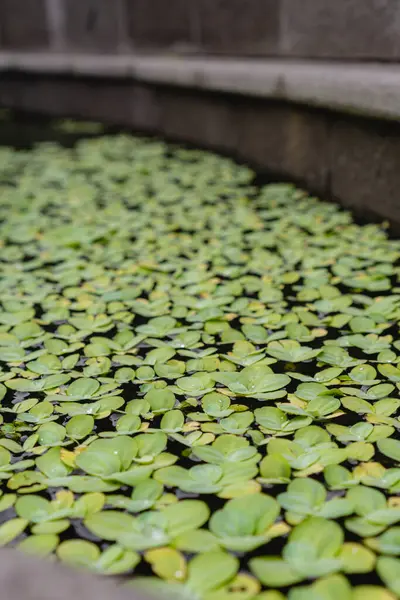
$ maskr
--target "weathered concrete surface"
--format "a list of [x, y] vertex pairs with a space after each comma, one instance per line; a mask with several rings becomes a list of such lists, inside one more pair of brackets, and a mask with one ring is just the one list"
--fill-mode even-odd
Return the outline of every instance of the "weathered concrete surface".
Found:
[[362, 59], [400, 60], [400, 3], [396, 0], [281, 0], [281, 25], [280, 54], [297, 57], [347, 59], [352, 60]]
[[277, 102], [269, 103], [267, 111], [264, 103], [246, 100], [239, 104], [236, 118], [239, 130], [239, 142], [237, 146], [238, 157], [245, 161], [249, 161], [261, 170], [265, 169], [295, 180], [307, 182], [307, 186], [313, 190], [317, 190], [322, 195], [327, 195], [329, 191], [329, 175], [330, 167], [329, 144], [329, 135], [330, 119], [325, 113], [301, 107], [284, 105]]
[[50, 39], [45, 0], [0, 0], [0, 45], [4, 48], [14, 48], [24, 49], [28, 48], [39, 49], [44, 49], [49, 45]]
[[363, 209], [366, 218], [371, 214], [377, 214], [395, 223], [400, 223], [400, 126], [386, 123], [365, 122], [361, 120], [352, 121], [347, 118], [338, 118], [333, 125], [331, 132], [331, 192], [333, 196], [341, 200], [345, 205], [357, 210]]
[[178, 139], [203, 147], [218, 148], [221, 152], [236, 153], [238, 145], [237, 111], [235, 106], [226, 101], [226, 99], [213, 95], [198, 94], [188, 91], [179, 94], [173, 89], [157, 90], [157, 101], [159, 108], [159, 114], [158, 131], [162, 131], [164, 135], [172, 139]]
[[[118, 53], [124, 48], [128, 51], [163, 51], [186, 54], [211, 55], [277, 57], [310, 58], [314, 59], [400, 61], [400, 3], [396, 0], [1, 0], [4, 35], [0, 40], [0, 47], [29, 48], [49, 48], [58, 51], [63, 48], [71, 52], [87, 49], [101, 53], [107, 51]], [[59, 6], [60, 20], [54, 21], [54, 4]], [[67, 24], [67, 31], [57, 25], [61, 21]], [[36, 6], [37, 10], [32, 13], [31, 6]]]
[[126, 5], [126, 10], [128, 30], [132, 45], [135, 48], [160, 50], [161, 49], [188, 50], [196, 45], [196, 29], [191, 17], [191, 0], [127, 0]]
[[148, 600], [131, 588], [125, 588], [106, 578], [92, 576], [82, 572], [69, 569], [55, 563], [51, 563], [45, 560], [38, 560], [24, 555], [16, 551], [1, 549], [0, 554], [0, 594], [1, 600]]
[[220, 53], [232, 56], [250, 55], [269, 56], [279, 55], [280, 34], [281, 0], [246, 0], [245, 4], [242, 0], [191, 0], [187, 3], [191, 6], [193, 18], [197, 18], [198, 28], [200, 32], [201, 46], [202, 51], [209, 54]]
[[46, 0], [46, 6], [47, 22], [49, 30], [49, 43], [53, 51], [60, 51], [65, 50], [66, 44], [66, 17], [64, 9], [64, 0]]
[[95, 50], [100, 53], [116, 51], [118, 49], [120, 40], [120, 13], [121, 7], [120, 0], [78, 0], [64, 0], [64, 7], [67, 3], [68, 8], [65, 12], [65, 40], [67, 46], [85, 50]]

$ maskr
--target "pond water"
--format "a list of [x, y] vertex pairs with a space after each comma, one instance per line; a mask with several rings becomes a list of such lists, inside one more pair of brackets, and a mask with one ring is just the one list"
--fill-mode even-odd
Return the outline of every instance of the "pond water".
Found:
[[18, 129], [6, 114], [0, 128], [0, 431], [0, 543], [90, 570], [170, 597], [211, 600], [329, 600], [340, 596], [345, 600], [389, 600], [400, 595], [400, 538], [399, 341], [400, 294], [399, 275], [400, 241], [390, 238], [383, 224], [357, 224], [349, 213], [288, 184], [261, 185], [252, 169], [217, 155], [81, 123], [19, 121]]

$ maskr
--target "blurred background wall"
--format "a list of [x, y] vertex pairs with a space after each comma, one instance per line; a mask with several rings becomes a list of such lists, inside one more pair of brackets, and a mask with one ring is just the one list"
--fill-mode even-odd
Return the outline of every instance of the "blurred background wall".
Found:
[[0, 42], [3, 49], [47, 50], [73, 52], [82, 51], [103, 53], [164, 51], [170, 53], [189, 54], [302, 58], [345, 60], [369, 60], [400, 61], [400, 0], [0, 0]]

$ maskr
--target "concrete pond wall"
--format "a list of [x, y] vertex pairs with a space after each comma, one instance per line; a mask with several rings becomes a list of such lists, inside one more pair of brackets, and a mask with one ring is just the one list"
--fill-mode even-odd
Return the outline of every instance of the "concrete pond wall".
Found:
[[[388, 219], [400, 232], [400, 0], [0, 0], [0, 106], [58, 116], [68, 116], [99, 120], [223, 152], [275, 176], [294, 180], [324, 198], [334, 199], [366, 218]], [[27, 558], [11, 550], [1, 550], [0, 585], [2, 600], [122, 599], [137, 595], [115, 584], [70, 571], [50, 563]]]
[[334, 199], [368, 217], [390, 220], [396, 227], [400, 224], [400, 203], [398, 197], [400, 178], [400, 0], [215, 0], [0, 0], [0, 105], [57, 115], [98, 119], [212, 149], [220, 150], [284, 179], [293, 179], [321, 196]]

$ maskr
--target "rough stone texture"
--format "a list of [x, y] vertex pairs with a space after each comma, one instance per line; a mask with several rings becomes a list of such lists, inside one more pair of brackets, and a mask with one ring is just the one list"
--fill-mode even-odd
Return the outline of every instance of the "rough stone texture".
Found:
[[47, 19], [49, 30], [49, 39], [51, 50], [62, 52], [65, 48], [65, 19], [64, 0], [46, 0], [46, 5]]
[[22, 555], [14, 550], [2, 550], [0, 552], [0, 579], [1, 597], [5, 600], [128, 600], [143, 600], [143, 596], [132, 589], [123, 588], [112, 581], [68, 569], [60, 565]]
[[121, 31], [121, 7], [120, 0], [64, 0], [66, 36], [66, 42], [70, 49], [78, 49], [102, 52], [109, 51], [116, 51], [119, 47]]
[[159, 92], [157, 87], [143, 85], [139, 83], [135, 83], [132, 88], [130, 99], [131, 104], [130, 115], [130, 120], [129, 124], [136, 130], [141, 131], [155, 133], [160, 130], [161, 109], [159, 101]]
[[13, 106], [22, 110], [57, 116], [72, 116], [98, 120], [111, 124], [115, 123], [122, 126], [132, 124], [132, 114], [133, 110], [132, 97], [133, 84], [129, 82], [110, 82], [107, 86], [104, 82], [88, 79], [55, 79], [48, 76], [41, 79], [30, 78], [26, 80], [15, 78], [6, 86], [0, 86], [0, 104], [7, 106]]
[[284, 55], [300, 57], [351, 59], [373, 59], [400, 60], [400, 2], [392, 0], [302, 0], [282, 0], [281, 25], [281, 50]]
[[275, 174], [290, 177], [297, 181], [305, 182], [310, 190], [323, 194], [328, 194], [329, 170], [329, 119], [322, 113], [305, 108], [301, 108], [271, 101], [267, 106], [263, 102], [245, 101], [239, 109], [238, 121], [239, 125], [239, 141], [237, 149], [239, 157], [250, 162], [260, 169], [265, 169]]
[[284, 149], [282, 142], [284, 134], [286, 108], [276, 103], [268, 103], [268, 110], [263, 102], [244, 99], [237, 106], [237, 126], [239, 130], [238, 137], [239, 141], [237, 151], [240, 159], [249, 161], [254, 167], [276, 173], [283, 171]]
[[[174, 52], [194, 52], [240, 56], [246, 55], [320, 58], [400, 61], [400, 0], [137, 0], [0, 0], [0, 26], [2, 47], [35, 49], [47, 47], [49, 38], [53, 41], [53, 49], [62, 50], [65, 32], [70, 50], [116, 51], [119, 47], [129, 48], [129, 39], [135, 48], [147, 51], [163, 49]], [[66, 20], [65, 30], [60, 35], [59, 26], [63, 12], [53, 7], [63, 4]]]
[[233, 152], [237, 146], [237, 131], [235, 127], [235, 114], [233, 106], [217, 96], [208, 96], [189, 92], [183, 93], [172, 89], [159, 92], [159, 100], [161, 115], [160, 130], [167, 136], [176, 139], [206, 147]]
[[0, 40], [2, 48], [39, 49], [47, 48], [49, 41], [49, 36], [47, 24], [45, 0], [0, 0]]
[[331, 195], [347, 206], [355, 210], [362, 216], [367, 218], [371, 215], [387, 218], [396, 225], [400, 225], [400, 125], [395, 126], [391, 124], [341, 118], [332, 126], [331, 137]]
[[127, 16], [129, 32], [133, 46], [144, 50], [166, 48], [177, 50], [183, 50], [192, 48], [194, 33], [192, 29], [191, 10], [191, 0], [125, 0], [125, 11]]
[[323, 195], [329, 192], [328, 188], [330, 175], [329, 137], [330, 131], [328, 116], [318, 111], [314, 111], [305, 107], [299, 108], [287, 106], [287, 114], [285, 119], [284, 160], [284, 167], [286, 173], [297, 180], [306, 182], [309, 189]]
[[85, 93], [87, 104], [94, 105], [85, 110], [89, 110], [93, 118], [108, 123], [117, 123], [123, 125], [131, 125], [132, 105], [131, 91], [132, 93], [132, 82], [113, 82], [108, 85], [102, 85], [101, 82], [87, 82]]
[[203, 50], [210, 53], [214, 52], [235, 55], [251, 54], [256, 55], [276, 55], [278, 50], [280, 9], [280, 0], [232, 0], [190, 0], [192, 7], [192, 11], [197, 11], [197, 17], [200, 21], [201, 38]]

